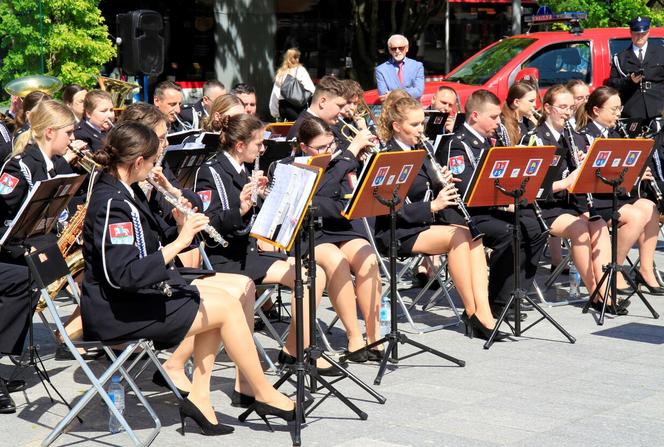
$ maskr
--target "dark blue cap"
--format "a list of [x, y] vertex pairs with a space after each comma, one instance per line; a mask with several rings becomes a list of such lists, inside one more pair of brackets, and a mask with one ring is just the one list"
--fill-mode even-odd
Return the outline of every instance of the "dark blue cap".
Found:
[[629, 24], [631, 32], [645, 32], [649, 30], [651, 21], [650, 17], [643, 17], [639, 16], [639, 17], [632, 19]]

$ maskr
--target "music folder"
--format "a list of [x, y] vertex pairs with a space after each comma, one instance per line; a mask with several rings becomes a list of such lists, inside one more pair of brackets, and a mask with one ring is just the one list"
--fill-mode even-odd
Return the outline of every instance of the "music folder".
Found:
[[33, 236], [48, 234], [71, 199], [79, 189], [87, 175], [67, 174], [57, 176], [51, 179], [35, 182], [24, 200], [15, 217], [0, 239], [0, 246], [10, 241], [21, 242]]
[[[464, 201], [468, 207], [505, 206], [513, 204], [513, 198], [500, 191], [495, 185], [499, 185], [509, 191], [520, 188], [526, 179], [525, 188], [522, 198], [530, 202], [542, 197], [546, 190], [542, 184], [555, 157], [556, 148], [552, 146], [513, 146], [511, 147], [493, 147], [482, 154], [464, 196]], [[551, 185], [544, 185], [550, 189]]]
[[273, 174], [270, 190], [251, 228], [250, 236], [268, 243], [276, 247], [289, 251], [292, 247], [309, 205], [318, 186], [323, 170], [318, 167], [299, 164], [292, 164], [278, 163]]
[[593, 193], [612, 193], [612, 187], [603, 182], [597, 175], [598, 172], [607, 179], [614, 180], [624, 173], [623, 181], [619, 186], [625, 189], [625, 191], [630, 191], [641, 175], [652, 152], [654, 140], [650, 139], [609, 139], [599, 138], [594, 140], [582, 164], [578, 175], [573, 185], [567, 190], [574, 194]]
[[374, 197], [375, 194], [389, 200], [395, 192], [399, 196], [400, 200], [395, 209], [400, 209], [413, 182], [422, 165], [425, 155], [425, 151], [421, 150], [385, 152], [374, 153], [364, 165], [350, 199], [341, 214], [349, 220], [388, 214], [391, 208], [382, 204]]
[[211, 152], [205, 147], [190, 148], [178, 147], [169, 147], [164, 154], [163, 163], [167, 165], [172, 171], [182, 187], [192, 189], [196, 171], [205, 161]]
[[445, 126], [447, 119], [449, 115], [447, 112], [440, 112], [436, 110], [425, 110], [425, 116], [426, 120], [424, 133], [430, 140], [435, 141], [438, 136], [442, 135], [447, 133]]

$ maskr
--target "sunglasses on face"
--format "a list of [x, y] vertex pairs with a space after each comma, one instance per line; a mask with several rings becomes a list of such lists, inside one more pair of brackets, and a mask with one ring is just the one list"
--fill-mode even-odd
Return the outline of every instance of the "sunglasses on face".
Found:
[[407, 47], [408, 46], [396, 46], [394, 47], [390, 47], [390, 51], [396, 52], [397, 51], [404, 52]]

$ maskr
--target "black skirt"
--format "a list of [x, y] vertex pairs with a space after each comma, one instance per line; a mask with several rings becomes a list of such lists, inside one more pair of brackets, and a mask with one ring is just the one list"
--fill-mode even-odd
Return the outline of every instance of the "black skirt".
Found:
[[361, 221], [356, 219], [356, 220], [342, 222], [343, 224], [342, 228], [335, 228], [335, 226], [325, 223], [322, 229], [315, 232], [315, 245], [318, 245], [326, 243], [337, 244], [356, 239], [361, 239], [368, 240], [367, 234]]
[[588, 210], [576, 201], [570, 201], [570, 203], [550, 202], [552, 203], [538, 203], [540, 206], [542, 217], [548, 227], [556, 220], [556, 218], [563, 214], [569, 214], [575, 216], [579, 216]]
[[215, 272], [240, 274], [251, 278], [257, 284], [261, 284], [268, 270], [275, 262], [288, 259], [285, 254], [276, 252], [257, 252], [252, 247], [243, 262], [229, 261], [211, 256], [209, 257]]
[[[608, 222], [611, 220], [612, 208], [612, 198], [610, 194], [602, 194], [600, 195], [593, 195], [593, 207], [596, 213], [601, 216], [604, 220]], [[632, 204], [638, 200], [638, 197], [618, 196], [617, 201], [617, 208], [618, 210], [623, 206], [627, 204]]]

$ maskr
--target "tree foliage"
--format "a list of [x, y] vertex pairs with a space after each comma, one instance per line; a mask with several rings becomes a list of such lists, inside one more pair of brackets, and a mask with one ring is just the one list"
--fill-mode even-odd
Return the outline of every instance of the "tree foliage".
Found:
[[659, 9], [655, 10], [647, 5], [652, 2], [644, 0], [540, 0], [539, 4], [549, 6], [554, 12], [575, 11], [584, 11], [588, 13], [588, 19], [581, 24], [585, 28], [608, 27], [622, 27], [627, 26], [630, 20], [640, 15], [652, 17], [653, 25], [661, 26], [664, 22], [664, 13]]
[[57, 77], [65, 84], [76, 83], [89, 87], [96, 84], [96, 78], [102, 66], [115, 56], [116, 50], [108, 35], [108, 29], [98, 7], [99, 0], [9, 0], [0, 0], [0, 53], [5, 55], [0, 66], [0, 84], [4, 84], [17, 77], [41, 72], [41, 57], [43, 53], [44, 73]]

